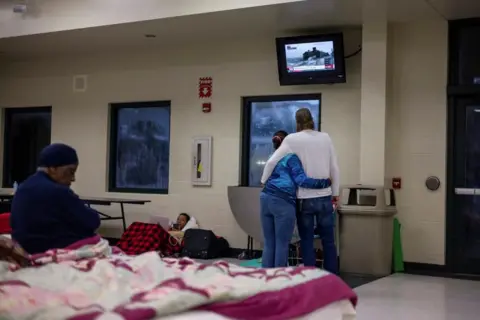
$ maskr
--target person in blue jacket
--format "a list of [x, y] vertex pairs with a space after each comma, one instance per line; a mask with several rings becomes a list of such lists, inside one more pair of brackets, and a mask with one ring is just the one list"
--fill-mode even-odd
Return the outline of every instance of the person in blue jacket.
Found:
[[37, 171], [17, 187], [12, 203], [11, 216], [12, 238], [20, 244], [30, 254], [40, 253], [50, 249], [63, 248], [83, 239], [94, 236], [100, 224], [100, 218], [98, 212], [88, 207], [72, 190], [70, 186], [75, 179], [75, 174], [78, 167], [78, 157], [74, 148], [64, 144], [51, 144], [43, 149], [39, 156], [39, 165]]
[[[279, 267], [285, 267], [288, 263], [288, 248], [292, 238], [296, 219], [296, 196], [298, 187], [317, 189], [323, 189], [329, 187], [331, 183], [330, 179], [315, 179], [307, 177], [303, 169], [302, 164], [298, 156], [292, 153], [287, 155], [280, 160], [276, 166], [272, 174], [266, 182], [260, 196], [261, 210], [261, 220], [264, 238], [264, 245], [262, 259], [262, 267], [266, 268]], [[282, 130], [275, 133], [272, 141], [275, 150], [279, 148], [282, 142], [288, 133]]]

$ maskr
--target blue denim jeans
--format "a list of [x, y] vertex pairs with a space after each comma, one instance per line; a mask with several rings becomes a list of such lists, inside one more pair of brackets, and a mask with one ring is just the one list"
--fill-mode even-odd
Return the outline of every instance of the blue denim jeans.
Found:
[[264, 245], [262, 257], [262, 267], [267, 268], [280, 267], [284, 267], [288, 265], [288, 251], [293, 234], [296, 216], [296, 208], [294, 204], [279, 197], [270, 195], [262, 192], [260, 196], [261, 210], [261, 218], [264, 240]]
[[324, 269], [332, 273], [338, 274], [337, 258], [337, 252], [335, 244], [335, 220], [332, 202], [332, 198], [330, 197], [324, 197], [298, 200], [297, 223], [299, 233], [301, 241], [300, 240], [302, 255], [302, 259], [305, 266], [315, 266], [316, 260], [313, 244], [314, 237], [315, 219], [317, 224], [317, 230], [319, 233], [323, 248], [324, 265]]

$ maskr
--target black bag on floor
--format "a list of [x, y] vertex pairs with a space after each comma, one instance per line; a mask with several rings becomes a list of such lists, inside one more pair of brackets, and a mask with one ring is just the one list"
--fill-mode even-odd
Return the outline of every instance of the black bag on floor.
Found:
[[184, 238], [184, 247], [182, 251], [182, 255], [190, 258], [201, 259], [213, 259], [221, 257], [228, 253], [229, 245], [226, 239], [222, 238], [218, 238], [211, 230], [195, 229], [189, 229], [185, 231]]

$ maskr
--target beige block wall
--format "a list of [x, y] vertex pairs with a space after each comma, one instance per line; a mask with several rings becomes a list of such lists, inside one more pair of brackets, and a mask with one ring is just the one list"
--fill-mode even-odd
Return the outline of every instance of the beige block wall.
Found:
[[[172, 100], [170, 194], [166, 195], [126, 195], [132, 197], [152, 199], [153, 203], [144, 207], [129, 207], [128, 222], [148, 219], [149, 214], [165, 215], [173, 218], [181, 211], [192, 213], [205, 226], [226, 237], [234, 247], [245, 247], [245, 235], [236, 224], [230, 211], [226, 196], [226, 186], [238, 184], [240, 155], [241, 123], [241, 96], [322, 92], [322, 129], [332, 134], [338, 153], [343, 183], [357, 183], [359, 179], [360, 65], [359, 56], [347, 61], [348, 83], [334, 86], [306, 86], [280, 87], [277, 80], [275, 52], [273, 37], [269, 39], [253, 39], [240, 42], [225, 42], [218, 45], [196, 44], [185, 47], [147, 50], [136, 53], [122, 53], [69, 57], [10, 64], [3, 68], [3, 76], [0, 80], [0, 106], [11, 107], [53, 105], [52, 140], [71, 143], [79, 150], [81, 165], [75, 190], [83, 195], [106, 195], [108, 135], [108, 102], [159, 100]], [[447, 45], [447, 23], [443, 21], [424, 22], [392, 25], [389, 31], [389, 68], [387, 90], [386, 177], [400, 176], [403, 180], [403, 189], [397, 192], [399, 217], [403, 225], [403, 238], [405, 261], [444, 264], [445, 231], [445, 188]], [[196, 135], [210, 135], [214, 136], [213, 173], [213, 188], [193, 188], [190, 183], [190, 157], [191, 137]], [[196, 91], [198, 77], [214, 76], [213, 113], [204, 115]], [[89, 90], [83, 94], [73, 94], [71, 77], [75, 74], [89, 74]], [[345, 36], [347, 53], [353, 51], [360, 42], [360, 31], [348, 31]], [[441, 190], [431, 193], [424, 186], [424, 179], [431, 175], [438, 176], [442, 182]], [[103, 231], [108, 235], [119, 235], [119, 224], [104, 224]]]
[[[61, 141], [73, 145], [79, 151], [80, 167], [74, 189], [81, 195], [106, 196], [109, 102], [172, 100], [171, 115], [170, 182], [168, 195], [121, 195], [129, 197], [152, 199], [153, 203], [144, 207], [128, 207], [128, 223], [148, 220], [150, 213], [175, 218], [179, 212], [187, 212], [195, 216], [204, 227], [213, 229], [217, 234], [225, 236], [233, 247], [246, 248], [246, 236], [236, 223], [230, 210], [226, 195], [226, 186], [239, 184], [241, 125], [241, 96], [305, 93], [322, 93], [322, 129], [330, 133], [338, 151], [343, 183], [356, 183], [359, 178], [359, 158], [360, 56], [347, 61], [348, 83], [336, 85], [280, 87], [278, 83], [274, 37], [268, 38], [205, 44], [192, 44], [188, 46], [151, 49], [136, 53], [115, 53], [107, 55], [92, 55], [77, 57], [62, 57], [10, 64], [3, 71], [4, 77], [0, 86], [0, 107], [17, 107], [52, 105], [52, 141]], [[213, 186], [209, 188], [193, 188], [190, 182], [191, 172], [190, 164], [191, 138], [197, 135], [213, 135]], [[203, 115], [197, 93], [198, 77], [212, 76], [214, 80], [213, 112]], [[72, 76], [76, 74], [88, 74], [88, 91], [84, 93], [72, 93]], [[350, 30], [345, 33], [346, 51], [353, 52], [361, 42], [361, 30]], [[120, 235], [119, 223], [103, 223], [102, 232], [107, 235]]]
[[[389, 34], [389, 70], [386, 149], [386, 176], [398, 176], [402, 178], [402, 189], [397, 192], [399, 217], [403, 227], [402, 231], [405, 261], [438, 264], [445, 264], [445, 223], [446, 145], [447, 104], [446, 97], [447, 69], [447, 40], [448, 26], [446, 21], [434, 21], [392, 25]], [[438, 176], [443, 184], [437, 192], [428, 191], [425, 186], [425, 179], [429, 176]]]

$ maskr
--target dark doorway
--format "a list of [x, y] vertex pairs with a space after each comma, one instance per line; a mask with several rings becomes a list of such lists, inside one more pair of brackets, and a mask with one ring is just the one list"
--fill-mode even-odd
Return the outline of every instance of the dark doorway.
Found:
[[450, 206], [447, 232], [448, 232], [449, 257], [448, 261], [452, 270], [456, 273], [480, 274], [480, 95], [473, 97], [462, 97], [454, 98], [454, 111], [452, 115], [454, 119], [452, 131], [453, 139], [453, 148], [449, 151], [453, 152], [452, 163], [452, 180], [453, 192]]
[[447, 90], [449, 98], [448, 112], [447, 199], [446, 242], [446, 261], [447, 267], [452, 273], [473, 274], [480, 274], [480, 61], [477, 56], [480, 52], [480, 19], [470, 19], [469, 20], [453, 21], [449, 23], [449, 85]]
[[5, 109], [4, 118], [4, 154], [3, 177], [3, 187], [11, 188], [15, 182], [21, 183], [23, 181], [36, 170], [38, 163], [38, 156], [40, 151], [51, 142], [51, 107], [37, 107], [35, 108], [9, 108]]

